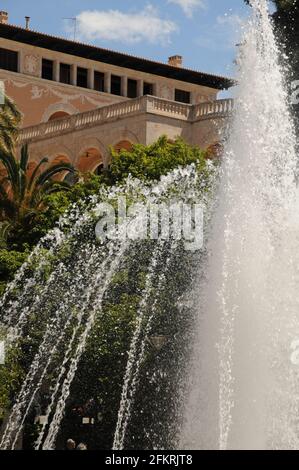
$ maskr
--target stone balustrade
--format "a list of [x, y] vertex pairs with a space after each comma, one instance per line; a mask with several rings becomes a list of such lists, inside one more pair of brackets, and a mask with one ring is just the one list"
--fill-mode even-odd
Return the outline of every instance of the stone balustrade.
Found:
[[138, 114], [149, 113], [181, 120], [193, 122], [200, 120], [227, 116], [232, 112], [234, 104], [232, 99], [219, 100], [212, 102], [193, 105], [175, 102], [152, 96], [144, 96], [139, 98], [106, 106], [93, 110], [57, 120], [51, 121], [34, 126], [23, 128], [19, 134], [18, 141], [20, 145], [26, 142], [48, 138], [67, 133], [94, 126], [111, 121]]
[[159, 98], [151, 96], [142, 97], [146, 100], [146, 112], [155, 114], [162, 115], [183, 120], [189, 120], [191, 116], [193, 106], [188, 104], [180, 103]]
[[212, 102], [202, 103], [193, 106], [193, 119], [194, 121], [202, 119], [208, 119], [219, 116], [224, 115], [224, 116], [228, 115], [233, 111], [234, 105], [234, 99], [223, 99], [221, 100], [217, 100]]

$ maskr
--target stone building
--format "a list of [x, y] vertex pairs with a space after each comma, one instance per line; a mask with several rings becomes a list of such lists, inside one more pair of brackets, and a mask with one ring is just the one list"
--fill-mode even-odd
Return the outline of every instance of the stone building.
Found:
[[25, 27], [10, 25], [6, 12], [0, 11], [0, 80], [4, 82], [6, 93], [15, 101], [23, 116], [19, 145], [27, 142], [30, 147], [31, 163], [33, 167], [43, 156], [48, 156], [50, 162], [62, 160], [72, 162], [78, 170], [95, 172], [109, 163], [109, 147], [113, 145], [117, 149], [128, 148], [134, 143], [150, 144], [164, 133], [171, 139], [181, 135], [191, 144], [207, 147], [215, 145], [219, 140], [219, 133], [232, 106], [232, 100], [217, 100], [218, 91], [231, 87], [232, 83], [230, 79], [183, 68], [181, 56], [170, 57], [167, 64], [153, 61], [49, 35], [31, 30], [28, 17]]

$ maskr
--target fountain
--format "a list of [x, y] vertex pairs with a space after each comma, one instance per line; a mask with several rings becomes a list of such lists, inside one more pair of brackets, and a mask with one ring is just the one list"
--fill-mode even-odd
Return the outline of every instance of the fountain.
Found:
[[299, 232], [296, 140], [289, 109], [283, 70], [279, 64], [279, 51], [274, 36], [266, 0], [251, 0], [252, 15], [243, 38], [239, 59], [239, 83], [234, 116], [225, 150], [222, 181], [210, 236], [209, 261], [204, 280], [200, 280], [196, 297], [201, 299], [198, 305], [193, 352], [190, 368], [189, 391], [186, 401], [185, 419], [181, 435], [181, 446], [187, 449], [299, 449], [298, 407], [299, 403], [299, 376], [298, 361], [291, 359], [299, 337]]
[[[265, 0], [251, 0], [252, 16], [244, 34], [239, 56], [239, 83], [234, 114], [225, 148], [219, 188], [214, 165], [210, 164], [206, 179], [199, 178], [195, 166], [177, 170], [162, 178], [159, 183], [149, 185], [129, 178], [123, 186], [102, 190], [99, 196], [72, 208], [60, 221], [58, 227], [40, 242], [7, 290], [0, 302], [2, 324], [12, 332], [8, 338], [10, 347], [17, 348], [21, 338], [34, 338], [29, 352], [30, 364], [2, 430], [0, 449], [15, 449], [34, 403], [40, 393], [44, 393], [44, 408], [34, 447], [38, 449], [55, 449], [73, 383], [92, 331], [105, 315], [104, 304], [113, 280], [123, 264], [137, 259], [147, 265], [124, 376], [113, 446], [117, 450], [142, 446], [158, 449], [168, 444], [187, 449], [299, 449], [299, 358], [299, 225], [296, 139], [289, 111], [283, 70], [279, 63], [279, 54]], [[187, 203], [200, 203], [205, 211], [207, 246], [202, 250], [187, 255], [181, 242], [174, 237], [152, 241], [121, 237], [97, 240], [95, 234], [96, 216], [103, 201], [113, 203], [125, 194], [129, 200], [158, 204], [177, 200]], [[120, 233], [138, 232], [143, 225], [137, 215], [120, 222]], [[173, 397], [171, 405], [160, 397], [162, 382]], [[151, 347], [151, 338], [156, 340], [157, 348]], [[144, 394], [150, 404], [144, 405]]]
[[[155, 239], [142, 239], [142, 231], [144, 224], [142, 208], [166, 207], [179, 201], [188, 203], [201, 201], [204, 208], [210, 199], [209, 190], [215, 177], [214, 165], [207, 163], [207, 180], [199, 177], [195, 165], [174, 171], [161, 179], [159, 183], [148, 184], [129, 178], [124, 185], [102, 190], [101, 194], [85, 202], [82, 207], [76, 205], [61, 219], [57, 228], [43, 239], [10, 285], [1, 301], [1, 324], [11, 330], [8, 347], [17, 349], [24, 338], [30, 345], [27, 371], [1, 433], [0, 449], [16, 449], [23, 429], [32, 411], [35, 402], [41, 394], [43, 398], [42, 420], [39, 424], [37, 437], [34, 445], [35, 449], [54, 449], [64, 418], [66, 405], [70, 397], [72, 385], [89, 338], [95, 325], [105, 313], [104, 305], [114, 278], [124, 263], [131, 264], [137, 260], [148, 265], [144, 267], [146, 276], [140, 303], [137, 311], [136, 330], [133, 336], [122, 396], [116, 435], [117, 448], [123, 446], [139, 376], [139, 370], [149, 347], [148, 338], [155, 324], [154, 319], [159, 317], [161, 298], [164, 292], [166, 280], [177, 254], [182, 248], [183, 241], [170, 232], [168, 237], [159, 239], [154, 223], [150, 226]], [[132, 213], [125, 217], [118, 212], [118, 225], [111, 228], [108, 238], [98, 238], [97, 223], [106, 203], [110, 208], [124, 200], [124, 195], [130, 201]], [[134, 201], [140, 205], [140, 213], [132, 210]], [[169, 280], [167, 288], [170, 294]], [[170, 295], [175, 298], [176, 292]]]

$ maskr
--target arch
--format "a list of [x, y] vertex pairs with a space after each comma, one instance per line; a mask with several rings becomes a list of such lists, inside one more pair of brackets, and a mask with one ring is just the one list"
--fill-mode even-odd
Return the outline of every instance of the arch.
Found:
[[73, 157], [74, 151], [62, 143], [57, 142], [52, 142], [44, 141], [46, 142], [30, 143], [30, 160], [35, 160], [33, 161], [39, 162], [43, 158], [48, 158], [49, 165], [52, 165], [53, 161], [57, 161], [57, 158], [64, 161], [70, 162], [74, 165]]
[[56, 112], [49, 117], [48, 121], [51, 121], [61, 119], [67, 117], [71, 116], [70, 115], [70, 114], [63, 111], [58, 111]]
[[[71, 163], [70, 158], [66, 155], [62, 153], [57, 155], [56, 155], [54, 159], [49, 163], [49, 166], [53, 166], [58, 164], [61, 163]], [[58, 174], [51, 178], [55, 181], [62, 181], [65, 179], [69, 172], [67, 171]]]
[[87, 147], [85, 150], [80, 152], [79, 157], [77, 164], [77, 167], [79, 171], [83, 173], [90, 172], [95, 172], [99, 166], [104, 165], [103, 157], [101, 152], [100, 152], [99, 148], [92, 146], [91, 147]]
[[48, 157], [49, 163], [49, 165], [51, 165], [55, 162], [56, 163], [60, 161], [62, 161], [74, 164], [71, 150], [69, 148], [62, 144], [55, 144], [53, 145], [49, 145], [49, 149], [46, 149], [42, 148], [37, 150], [39, 150], [39, 154], [43, 157]]
[[127, 140], [122, 140], [115, 144], [114, 146], [114, 150], [119, 153], [122, 150], [131, 151], [133, 145], [131, 141]]
[[50, 120], [51, 116], [55, 115], [57, 113], [65, 113], [65, 115], [69, 115], [77, 114], [80, 112], [77, 108], [72, 105], [68, 103], [57, 103], [49, 106], [45, 111], [42, 117], [42, 122], [47, 122]]
[[87, 164], [88, 169], [86, 170], [89, 172], [95, 170], [98, 164], [102, 163], [106, 168], [109, 161], [109, 150], [98, 138], [93, 135], [87, 136], [83, 135], [80, 140], [80, 135], [76, 139], [78, 152], [76, 157], [74, 161], [74, 166], [80, 170], [82, 168], [83, 162], [82, 158], [83, 156], [87, 157], [87, 153], [88, 153], [90, 149], [93, 149], [91, 153], [96, 156], [94, 164], [85, 162], [84, 167]]
[[127, 141], [133, 144], [139, 143], [139, 140], [136, 134], [127, 128], [122, 128], [124, 129], [119, 129], [116, 135], [116, 139], [113, 141], [117, 143], [123, 141]]
[[[126, 128], [123, 129], [117, 132], [116, 137], [117, 135], [117, 141], [115, 138], [113, 146], [112, 147], [118, 152], [122, 149], [129, 150], [127, 151], [131, 150], [133, 145], [139, 143], [139, 140], [136, 135], [131, 131]], [[109, 156], [108, 167], [111, 163], [111, 155], [109, 151]]]
[[102, 173], [104, 169], [104, 164], [103, 162], [101, 163], [94, 169], [94, 173], [97, 175], [103, 174]]

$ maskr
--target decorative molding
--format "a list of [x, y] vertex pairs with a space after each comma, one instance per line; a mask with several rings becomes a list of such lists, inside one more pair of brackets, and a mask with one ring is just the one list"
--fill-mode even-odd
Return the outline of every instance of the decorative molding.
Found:
[[86, 93], [64, 93], [59, 91], [55, 89], [55, 85], [59, 86], [59, 82], [55, 82], [51, 85], [46, 85], [40, 86], [36, 84], [29, 83], [25, 83], [21, 81], [15, 80], [11, 78], [3, 79], [4, 82], [17, 88], [22, 88], [31, 87], [31, 99], [34, 100], [42, 99], [44, 95], [45, 96], [54, 96], [60, 99], [62, 103], [67, 104], [72, 101], [80, 100], [81, 104], [85, 104], [87, 103], [92, 105], [98, 107], [106, 106], [110, 104], [114, 104], [106, 100], [109, 103], [103, 103], [103, 98], [99, 101], [91, 97]]
[[24, 73], [35, 76], [39, 76], [40, 74], [40, 57], [32, 54], [27, 54], [26, 56], [25, 54], [23, 68]]
[[159, 96], [164, 99], [171, 100], [173, 100], [173, 92], [174, 94], [173, 88], [169, 86], [166, 84], [161, 84], [159, 88]]

